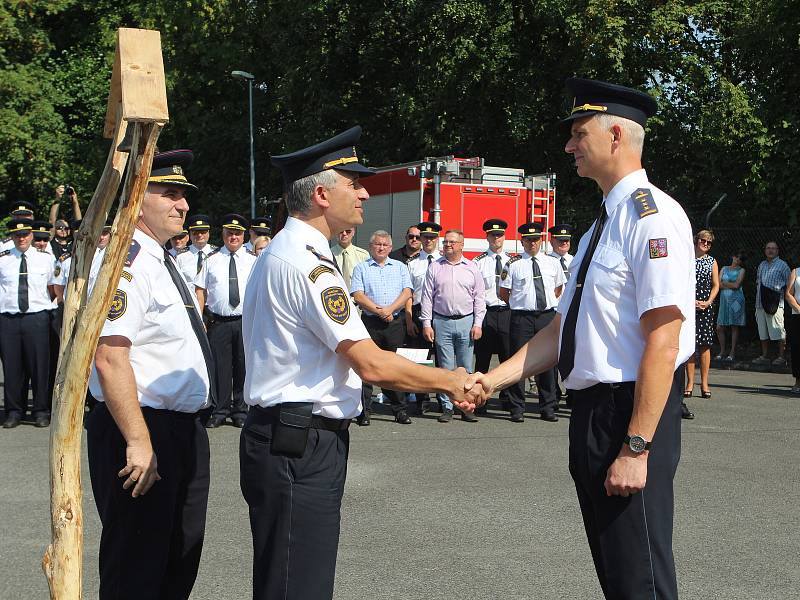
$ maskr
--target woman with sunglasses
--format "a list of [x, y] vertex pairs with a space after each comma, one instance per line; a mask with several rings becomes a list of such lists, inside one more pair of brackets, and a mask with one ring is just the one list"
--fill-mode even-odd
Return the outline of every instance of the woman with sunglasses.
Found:
[[[696, 355], [688, 361], [686, 365], [687, 383], [684, 394], [684, 399], [692, 396], [695, 378], [695, 359], [699, 357], [701, 382], [701, 396], [706, 399], [711, 397], [708, 380], [711, 357], [711, 347], [714, 342], [715, 323], [712, 306], [720, 288], [718, 264], [713, 257], [708, 254], [714, 241], [714, 234], [708, 230], [700, 230], [695, 237], [696, 299]], [[684, 404], [683, 417], [690, 419], [694, 416]]]

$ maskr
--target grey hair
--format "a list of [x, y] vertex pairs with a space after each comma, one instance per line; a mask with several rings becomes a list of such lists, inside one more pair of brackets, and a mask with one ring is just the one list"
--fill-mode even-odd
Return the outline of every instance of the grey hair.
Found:
[[629, 119], [615, 115], [603, 114], [597, 114], [596, 118], [600, 127], [606, 130], [610, 130], [612, 126], [616, 125], [621, 128], [627, 141], [629, 147], [641, 157], [644, 144], [645, 133], [643, 127], [639, 124]]
[[287, 192], [286, 199], [286, 203], [289, 214], [307, 214], [312, 208], [311, 197], [316, 187], [321, 186], [327, 189], [333, 188], [337, 183], [337, 177], [334, 170], [329, 169], [305, 177], [297, 180], [292, 183]]
[[458, 229], [450, 229], [445, 232], [445, 235], [450, 234], [455, 234], [459, 235], [462, 240], [465, 238], [463, 231]]
[[370, 243], [374, 242], [377, 238], [387, 239], [391, 240], [391, 234], [384, 230], [377, 230], [373, 232], [370, 238]]

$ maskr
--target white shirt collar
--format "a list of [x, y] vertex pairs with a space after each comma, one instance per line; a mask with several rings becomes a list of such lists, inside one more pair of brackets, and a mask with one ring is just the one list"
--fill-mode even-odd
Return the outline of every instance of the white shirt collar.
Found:
[[634, 190], [642, 187], [646, 187], [649, 183], [645, 169], [640, 169], [630, 173], [621, 179], [612, 189], [604, 200], [607, 215], [611, 215], [619, 204], [631, 195]]
[[138, 228], [134, 230], [133, 239], [138, 242], [141, 248], [149, 253], [163, 263], [165, 258], [165, 249], [159, 242]]
[[284, 227], [292, 236], [295, 240], [313, 248], [315, 252], [333, 261], [333, 255], [329, 244], [329, 240], [317, 229], [294, 217], [289, 217]]

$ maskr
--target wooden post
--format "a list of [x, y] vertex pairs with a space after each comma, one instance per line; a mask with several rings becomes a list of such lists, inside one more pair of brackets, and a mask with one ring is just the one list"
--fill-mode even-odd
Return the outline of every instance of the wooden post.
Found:
[[[157, 31], [119, 29], [104, 133], [112, 142], [105, 168], [75, 239], [75, 251], [66, 294], [59, 358], [53, 397], [53, 421], [50, 440], [51, 521], [52, 540], [43, 557], [42, 566], [48, 581], [51, 600], [79, 600], [82, 596], [83, 521], [80, 468], [81, 442], [85, 395], [97, 341], [126, 258], [150, 173], [157, 140], [163, 126], [168, 120], [164, 72], [160, 46], [160, 35]], [[96, 244], [124, 174], [126, 173], [119, 206], [112, 229], [112, 236], [91, 297], [86, 301], [87, 281]], [[130, 152], [120, 150], [119, 146], [126, 137], [130, 142]]]

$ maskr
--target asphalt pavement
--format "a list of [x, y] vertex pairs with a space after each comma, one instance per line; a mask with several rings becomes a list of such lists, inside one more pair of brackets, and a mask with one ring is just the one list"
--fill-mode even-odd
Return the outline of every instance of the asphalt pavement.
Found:
[[[561, 411], [559, 423], [545, 423], [530, 413], [524, 423], [514, 424], [498, 409], [476, 422], [437, 423], [435, 414], [413, 419], [411, 426], [394, 424], [388, 410], [376, 415], [370, 428], [352, 428], [348, 479], [342, 509], [342, 525], [335, 595], [337, 599], [425, 600], [601, 598], [566, 463], [569, 411]], [[682, 458], [676, 479], [675, 552], [681, 598], [731, 600], [800, 599], [800, 396], [790, 395], [791, 375], [712, 370], [712, 399], [694, 398], [688, 403], [698, 418], [683, 422]], [[49, 597], [39, 561], [49, 540], [48, 432], [26, 424], [13, 430], [0, 430], [0, 599], [35, 599]], [[204, 553], [192, 598], [220, 600], [250, 598], [252, 552], [247, 510], [238, 485], [238, 430], [228, 426], [211, 431], [212, 482]], [[99, 523], [88, 480], [84, 446], [85, 598], [96, 597]]]

